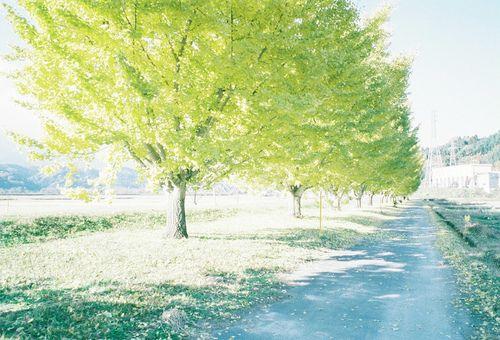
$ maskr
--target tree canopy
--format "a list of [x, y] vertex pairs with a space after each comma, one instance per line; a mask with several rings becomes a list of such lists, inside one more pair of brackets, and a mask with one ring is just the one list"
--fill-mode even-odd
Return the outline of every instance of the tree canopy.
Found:
[[[408, 184], [408, 178], [419, 178], [421, 165], [417, 144], [416, 132], [412, 129], [407, 94], [410, 61], [405, 58], [391, 58], [387, 51], [387, 35], [382, 27], [387, 18], [387, 11], [383, 11], [362, 24], [354, 7], [346, 6], [341, 9], [336, 8], [313, 23], [317, 28], [315, 38], [329, 43], [322, 44], [313, 39], [309, 42], [315, 52], [313, 58], [306, 59], [305, 73], [299, 76], [309, 85], [308, 80], [313, 80], [309, 88], [302, 83], [296, 84], [301, 90], [308, 88], [304, 96], [310, 97], [308, 105], [301, 111], [289, 112], [289, 120], [268, 136], [274, 147], [263, 157], [256, 158], [254, 166], [248, 170], [247, 177], [257, 177], [267, 185], [271, 184], [290, 191], [294, 199], [294, 216], [301, 217], [300, 198], [307, 188], [323, 189], [341, 196], [352, 190], [361, 205], [361, 198], [366, 191], [399, 195], [414, 191], [420, 180]], [[336, 26], [336, 22], [348, 22], [348, 25]], [[308, 70], [314, 70], [314, 76], [309, 76]]]
[[[57, 161], [69, 167], [81, 159], [90, 161], [103, 152], [108, 155], [108, 167], [96, 183], [96, 193], [110, 183], [124, 162], [135, 161], [143, 176], [154, 186], [166, 188], [174, 193], [168, 234], [177, 237], [187, 237], [183, 199], [188, 185], [209, 185], [230, 173], [301, 192], [310, 187], [365, 186], [378, 191], [387, 190], [398, 194], [413, 190], [416, 184], [407, 180], [419, 172], [415, 133], [411, 130], [406, 95], [409, 62], [390, 59], [386, 50], [386, 34], [382, 27], [386, 17], [385, 12], [362, 24], [355, 6], [348, 0], [321, 1], [155, 0], [114, 1], [84, 0], [20, 0], [20, 4], [29, 15], [25, 18], [7, 5], [8, 16], [25, 45], [15, 48], [11, 57], [24, 66], [14, 75], [21, 93], [26, 96], [25, 105], [35, 110], [42, 117], [45, 134], [41, 140], [32, 140], [25, 136], [16, 136], [19, 142], [31, 147], [34, 159]], [[86, 193], [80, 190], [77, 196], [85, 197]]]

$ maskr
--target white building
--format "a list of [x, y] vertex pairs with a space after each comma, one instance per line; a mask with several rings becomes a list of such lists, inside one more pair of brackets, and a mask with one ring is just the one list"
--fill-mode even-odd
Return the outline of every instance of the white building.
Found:
[[431, 181], [430, 186], [434, 188], [463, 188], [482, 189], [486, 192], [491, 192], [491, 191], [499, 188], [499, 182], [500, 172], [496, 171], [493, 171], [493, 166], [490, 164], [466, 164], [462, 165], [432, 168]]
[[485, 173], [481, 173], [477, 175], [477, 186], [478, 188], [482, 188], [485, 192], [490, 192], [493, 190], [499, 189], [500, 185], [499, 186], [500, 172], [498, 171], [490, 171], [492, 172]]

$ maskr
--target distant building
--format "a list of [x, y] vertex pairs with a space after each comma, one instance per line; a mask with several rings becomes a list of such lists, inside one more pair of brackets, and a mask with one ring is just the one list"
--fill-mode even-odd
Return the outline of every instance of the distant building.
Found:
[[499, 188], [500, 171], [493, 171], [493, 166], [490, 164], [463, 164], [465, 165], [460, 165], [432, 168], [432, 172], [430, 180], [430, 187], [437, 188], [461, 188], [482, 189], [486, 192], [490, 192]]
[[500, 172], [498, 171], [490, 171], [492, 172], [478, 174], [477, 177], [477, 186], [478, 188], [482, 188], [485, 192], [491, 192], [492, 190], [496, 190], [500, 187], [499, 183], [500, 179]]

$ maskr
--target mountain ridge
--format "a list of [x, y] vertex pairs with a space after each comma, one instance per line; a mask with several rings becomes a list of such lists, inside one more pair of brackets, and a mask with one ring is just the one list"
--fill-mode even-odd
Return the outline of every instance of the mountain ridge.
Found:
[[[49, 176], [42, 174], [39, 167], [22, 165], [10, 163], [0, 164], [0, 193], [36, 193], [59, 194], [64, 186], [66, 179], [67, 169], [62, 170], [53, 175]], [[143, 192], [145, 189], [145, 185], [139, 181], [137, 172], [133, 169], [124, 167], [118, 174], [116, 182], [114, 186], [116, 190], [124, 193]], [[95, 169], [90, 169], [86, 170], [79, 170], [74, 177], [74, 187], [80, 187], [91, 188], [89, 182], [99, 176], [99, 170]]]
[[[473, 163], [484, 164], [492, 164], [495, 168], [500, 169], [500, 129], [499, 131], [491, 135], [484, 137], [478, 137], [477, 135], [460, 137], [455, 138], [443, 145], [437, 147], [434, 151], [441, 155], [442, 161], [441, 165], [446, 166], [450, 165], [452, 150], [454, 147], [456, 158], [456, 164], [469, 164]], [[428, 158], [429, 151], [429, 147], [427, 147], [422, 150], [426, 159]]]

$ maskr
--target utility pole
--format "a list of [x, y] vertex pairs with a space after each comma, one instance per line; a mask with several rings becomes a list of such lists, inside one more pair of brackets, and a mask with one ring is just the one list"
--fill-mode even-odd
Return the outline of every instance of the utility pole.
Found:
[[439, 148], [437, 144], [437, 114], [433, 111], [431, 118], [431, 138], [425, 171], [425, 176], [424, 181], [427, 187], [433, 187], [433, 167], [438, 166], [444, 166], [443, 161], [441, 153]]
[[453, 166], [457, 165], [456, 148], [455, 140], [454, 138], [451, 142], [450, 149], [450, 153], [449, 166]]
[[435, 148], [436, 146], [436, 114], [432, 112], [431, 121], [431, 131], [430, 146], [429, 144], [427, 159], [425, 171], [425, 183], [428, 188], [432, 187], [432, 174], [436, 156], [435, 154], [436, 152]]

